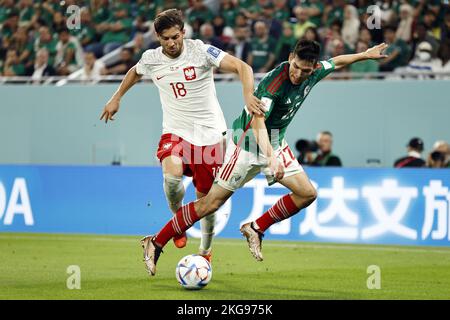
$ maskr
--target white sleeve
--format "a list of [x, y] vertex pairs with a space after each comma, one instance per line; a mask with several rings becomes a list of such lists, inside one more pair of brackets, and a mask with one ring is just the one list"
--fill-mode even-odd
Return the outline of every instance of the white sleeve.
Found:
[[152, 70], [151, 72], [152, 59], [154, 55], [152, 54], [152, 50], [147, 50], [142, 54], [141, 58], [136, 65], [136, 73], [139, 75], [144, 75], [148, 76], [151, 75]]
[[207, 61], [212, 65], [210, 66], [220, 67], [220, 63], [222, 60], [227, 54], [227, 53], [216, 47], [208, 44], [203, 44], [202, 50], [206, 55]]

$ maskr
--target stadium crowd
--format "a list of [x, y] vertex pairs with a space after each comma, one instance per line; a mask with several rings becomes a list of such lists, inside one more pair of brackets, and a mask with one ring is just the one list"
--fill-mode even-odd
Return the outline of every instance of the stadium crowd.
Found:
[[[167, 1], [125, 0], [36, 0], [0, 0], [0, 76], [31, 76], [37, 80], [44, 75], [56, 75], [65, 76], [84, 67], [84, 78], [89, 79], [104, 74], [124, 74], [139, 58], [144, 50], [160, 45], [155, 37], [146, 46], [142, 35], [151, 30], [153, 20], [158, 13], [166, 9], [175, 7], [183, 10], [186, 20], [186, 36], [203, 40], [235, 55], [250, 64], [256, 73], [265, 73], [275, 65], [287, 59], [288, 54], [298, 38], [314, 39], [321, 43], [324, 59], [345, 53], [362, 52], [375, 43], [387, 42], [389, 58], [379, 61], [368, 60], [353, 64], [348, 71], [361, 73], [399, 70], [413, 72], [450, 72], [450, 13], [448, 1], [432, 0], [386, 0], [382, 1], [344, 0], [172, 0]], [[96, 59], [122, 46], [119, 62], [111, 66], [105, 66]], [[380, 25], [369, 29], [375, 20], [370, 7], [374, 3], [379, 9]], [[74, 12], [79, 15], [80, 23], [74, 25]], [[80, 11], [69, 10], [75, 4]]]

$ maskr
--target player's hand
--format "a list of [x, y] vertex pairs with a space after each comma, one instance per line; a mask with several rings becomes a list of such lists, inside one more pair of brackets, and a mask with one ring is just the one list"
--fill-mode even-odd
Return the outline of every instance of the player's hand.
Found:
[[388, 57], [388, 55], [381, 53], [389, 46], [385, 43], [381, 43], [381, 44], [374, 46], [370, 48], [365, 51], [365, 54], [368, 59], [380, 59]]
[[282, 164], [278, 160], [274, 155], [273, 157], [269, 159], [269, 164], [268, 162], [269, 167], [273, 174], [276, 181], [280, 181], [284, 176], [284, 168]]
[[265, 111], [265, 106], [263, 102], [252, 94], [250, 95], [247, 96], [249, 97], [245, 97], [245, 101], [248, 111], [252, 114], [260, 115], [264, 115]]
[[112, 117], [119, 111], [120, 101], [117, 99], [112, 98], [112, 99], [108, 101], [103, 110], [100, 120], [105, 120], [105, 123], [109, 122], [107, 121], [109, 120], [113, 121], [116, 120]]

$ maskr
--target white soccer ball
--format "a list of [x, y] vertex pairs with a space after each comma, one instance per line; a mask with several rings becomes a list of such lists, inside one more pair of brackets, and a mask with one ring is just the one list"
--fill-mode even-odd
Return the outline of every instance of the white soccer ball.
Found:
[[210, 264], [205, 258], [201, 256], [196, 254], [192, 254], [184, 257], [180, 260], [176, 268], [176, 277], [178, 281], [184, 288], [189, 289], [201, 289], [207, 285], [210, 281], [212, 277], [212, 269]]

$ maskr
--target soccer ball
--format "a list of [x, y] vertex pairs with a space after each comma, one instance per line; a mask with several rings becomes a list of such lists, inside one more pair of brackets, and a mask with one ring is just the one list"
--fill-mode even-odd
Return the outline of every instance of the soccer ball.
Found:
[[189, 289], [200, 289], [206, 286], [210, 281], [212, 277], [212, 269], [210, 264], [205, 258], [201, 256], [196, 254], [192, 254], [184, 257], [180, 260], [176, 268], [176, 277], [178, 281], [184, 288]]

